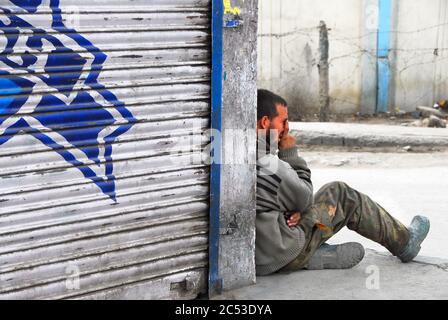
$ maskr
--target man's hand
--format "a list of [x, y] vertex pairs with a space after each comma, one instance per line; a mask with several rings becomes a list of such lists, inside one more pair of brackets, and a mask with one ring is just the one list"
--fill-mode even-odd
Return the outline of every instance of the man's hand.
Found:
[[291, 214], [287, 218], [287, 223], [290, 228], [297, 226], [300, 222], [301, 218], [301, 214], [299, 212]]
[[284, 135], [280, 141], [279, 142], [279, 149], [282, 150], [288, 149], [292, 148], [296, 146], [296, 139], [294, 136], [287, 134], [289, 135]]
[[282, 150], [288, 149], [292, 148], [296, 146], [296, 138], [293, 136], [289, 134], [289, 124], [290, 123], [286, 122], [285, 130], [280, 138], [279, 143], [279, 149]]

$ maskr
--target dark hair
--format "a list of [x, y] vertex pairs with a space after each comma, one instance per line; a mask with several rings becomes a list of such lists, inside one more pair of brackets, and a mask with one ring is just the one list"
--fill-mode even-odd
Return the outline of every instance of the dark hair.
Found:
[[287, 102], [281, 97], [267, 90], [261, 89], [258, 90], [257, 105], [257, 120], [261, 120], [264, 116], [268, 116], [270, 120], [278, 116], [278, 114], [276, 106], [279, 104], [287, 108]]

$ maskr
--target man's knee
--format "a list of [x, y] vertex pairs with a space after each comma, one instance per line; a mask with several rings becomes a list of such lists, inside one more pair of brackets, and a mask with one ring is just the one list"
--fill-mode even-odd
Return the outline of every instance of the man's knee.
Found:
[[335, 181], [328, 184], [327, 183], [327, 187], [334, 189], [345, 190], [351, 187], [346, 183], [341, 181]]
[[315, 199], [318, 203], [318, 200], [325, 199], [328, 197], [334, 198], [335, 197], [339, 198], [341, 196], [346, 193], [346, 192], [350, 187], [345, 182], [339, 181], [334, 181], [329, 183], [328, 183], [321, 188], [319, 190], [316, 194]]

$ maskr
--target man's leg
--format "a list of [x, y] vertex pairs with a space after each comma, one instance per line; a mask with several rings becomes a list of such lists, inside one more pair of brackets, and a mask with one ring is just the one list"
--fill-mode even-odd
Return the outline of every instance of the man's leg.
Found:
[[315, 204], [306, 212], [302, 214], [302, 219], [299, 226], [305, 231], [307, 242], [301, 254], [293, 261], [281, 270], [287, 272], [305, 268], [317, 249], [331, 237], [339, 231], [345, 226], [367, 238], [372, 240], [384, 246], [394, 255], [399, 255], [408, 242], [410, 235], [408, 229], [369, 197], [355, 190], [344, 183], [340, 182], [333, 182], [322, 187], [315, 196]]

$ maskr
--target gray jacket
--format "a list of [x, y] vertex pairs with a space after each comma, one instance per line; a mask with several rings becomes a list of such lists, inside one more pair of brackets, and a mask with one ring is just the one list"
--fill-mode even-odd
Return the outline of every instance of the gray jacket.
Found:
[[313, 188], [311, 180], [311, 173], [304, 159], [298, 156], [298, 148], [293, 148], [279, 151], [278, 156], [272, 153], [259, 157], [257, 161], [257, 203], [256, 226], [256, 275], [267, 275], [277, 271], [286, 265], [299, 255], [305, 244], [305, 232], [299, 227], [291, 228], [286, 224], [285, 213], [304, 212], [313, 204]]

